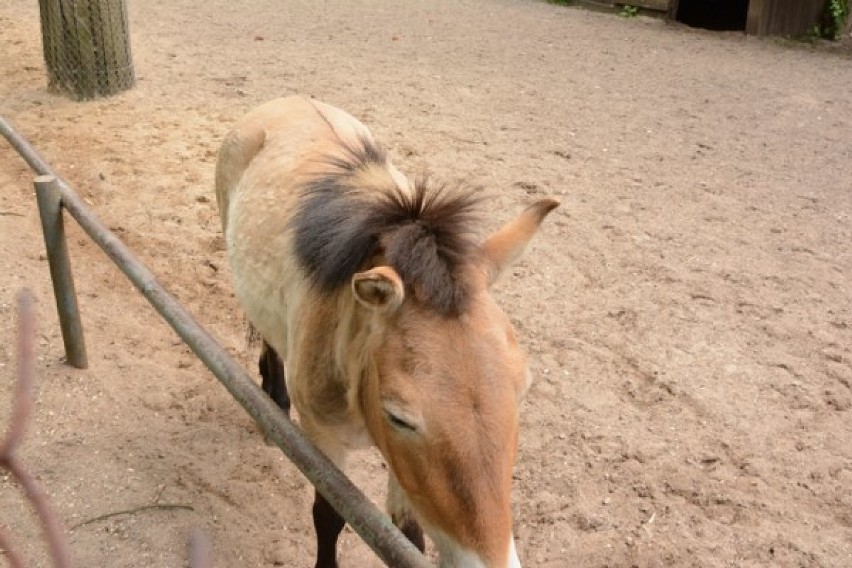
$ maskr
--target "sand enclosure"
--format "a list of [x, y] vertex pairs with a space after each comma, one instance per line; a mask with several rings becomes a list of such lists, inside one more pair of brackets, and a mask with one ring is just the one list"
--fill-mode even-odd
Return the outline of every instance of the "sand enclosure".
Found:
[[[260, 102], [293, 92], [312, 95], [346, 109], [366, 123], [404, 170], [482, 185], [492, 198], [484, 231], [496, 227], [538, 196], [555, 195], [562, 200], [522, 262], [496, 290], [530, 355], [535, 381], [524, 407], [514, 494], [516, 544], [525, 566], [852, 566], [852, 111], [852, 58], [733, 34], [702, 32], [643, 18], [628, 19], [530, 1], [448, 2], [132, 2], [130, 8], [138, 88], [110, 99], [80, 104], [46, 93], [36, 3], [0, 0], [0, 112], [11, 119], [203, 324], [253, 372], [255, 353], [247, 353], [241, 314], [233, 298], [212, 189], [213, 164], [221, 137], [237, 117]], [[13, 298], [20, 286], [31, 287], [39, 297], [39, 405], [22, 454], [47, 488], [67, 526], [78, 566], [182, 566], [189, 529], [203, 526], [215, 541], [217, 566], [312, 566], [314, 542], [310, 518], [311, 487], [277, 449], [266, 446], [253, 423], [105, 257], [69, 222], [70, 244], [92, 367], [79, 373], [60, 362], [63, 355], [31, 185], [31, 174], [5, 143], [0, 143], [0, 385], [0, 424], [6, 421], [13, 365]], [[0, 475], [0, 522], [12, 528], [35, 566], [47, 566], [39, 534], [11, 481]], [[380, 504], [386, 479], [379, 456], [367, 452], [352, 463], [351, 476]], [[379, 566], [371, 551], [348, 529], [340, 549], [342, 567]], [[86, 523], [96, 517], [155, 504], [184, 506], [140, 511]]]

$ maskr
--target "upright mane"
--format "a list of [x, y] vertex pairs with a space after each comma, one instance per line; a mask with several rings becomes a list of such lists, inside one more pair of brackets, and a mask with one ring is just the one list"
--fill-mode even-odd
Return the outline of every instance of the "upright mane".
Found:
[[327, 292], [333, 292], [348, 284], [356, 272], [370, 268], [368, 263], [378, 258], [398, 272], [410, 294], [420, 303], [444, 315], [457, 315], [463, 312], [469, 299], [467, 279], [463, 276], [463, 267], [477, 251], [473, 235], [477, 198], [472, 191], [430, 183], [426, 177], [417, 181], [412, 190], [401, 188], [392, 175], [386, 152], [372, 140], [363, 137], [355, 143], [343, 145], [341, 154], [322, 158], [326, 171], [304, 185], [298, 214], [294, 218], [295, 250], [300, 263], [315, 286]]

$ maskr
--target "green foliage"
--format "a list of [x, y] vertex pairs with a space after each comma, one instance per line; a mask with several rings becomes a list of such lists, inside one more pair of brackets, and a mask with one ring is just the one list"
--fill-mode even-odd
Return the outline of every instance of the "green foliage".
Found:
[[574, 4], [574, 0], [545, 0], [548, 2], [547, 3], [556, 5], [569, 6]]
[[625, 4], [619, 14], [622, 17], [629, 18], [636, 17], [639, 12], [639, 8], [628, 4]]
[[822, 27], [818, 24], [814, 24], [808, 31], [803, 39], [803, 40], [808, 42], [814, 44], [823, 37], [822, 32]]
[[821, 26], [814, 26], [818, 32], [818, 36], [836, 41], [840, 39], [845, 25], [850, 15], [850, 0], [826, 0]]
[[849, 0], [829, 0], [829, 11], [832, 19], [833, 27], [833, 39], [839, 40], [845, 24], [850, 12], [849, 4]]

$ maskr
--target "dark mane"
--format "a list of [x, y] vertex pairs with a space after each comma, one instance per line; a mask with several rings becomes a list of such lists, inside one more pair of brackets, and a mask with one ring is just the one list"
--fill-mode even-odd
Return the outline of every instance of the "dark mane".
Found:
[[328, 173], [308, 183], [304, 188], [299, 212], [294, 221], [296, 255], [314, 284], [324, 291], [333, 292], [348, 284], [355, 273], [369, 268], [368, 263], [378, 255], [400, 275], [409, 293], [421, 303], [445, 315], [457, 315], [464, 310], [469, 296], [462, 268], [476, 250], [473, 236], [474, 208], [478, 201], [472, 191], [429, 183], [425, 178], [417, 181], [411, 195], [399, 189], [389, 173], [386, 153], [371, 140], [361, 139], [357, 145], [345, 146], [342, 157], [327, 158]]

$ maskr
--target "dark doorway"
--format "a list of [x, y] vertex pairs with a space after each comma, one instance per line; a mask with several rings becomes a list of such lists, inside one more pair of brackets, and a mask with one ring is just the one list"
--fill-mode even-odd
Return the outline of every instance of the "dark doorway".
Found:
[[677, 8], [676, 20], [690, 26], [713, 30], [745, 30], [748, 11], [749, 0], [679, 0]]

